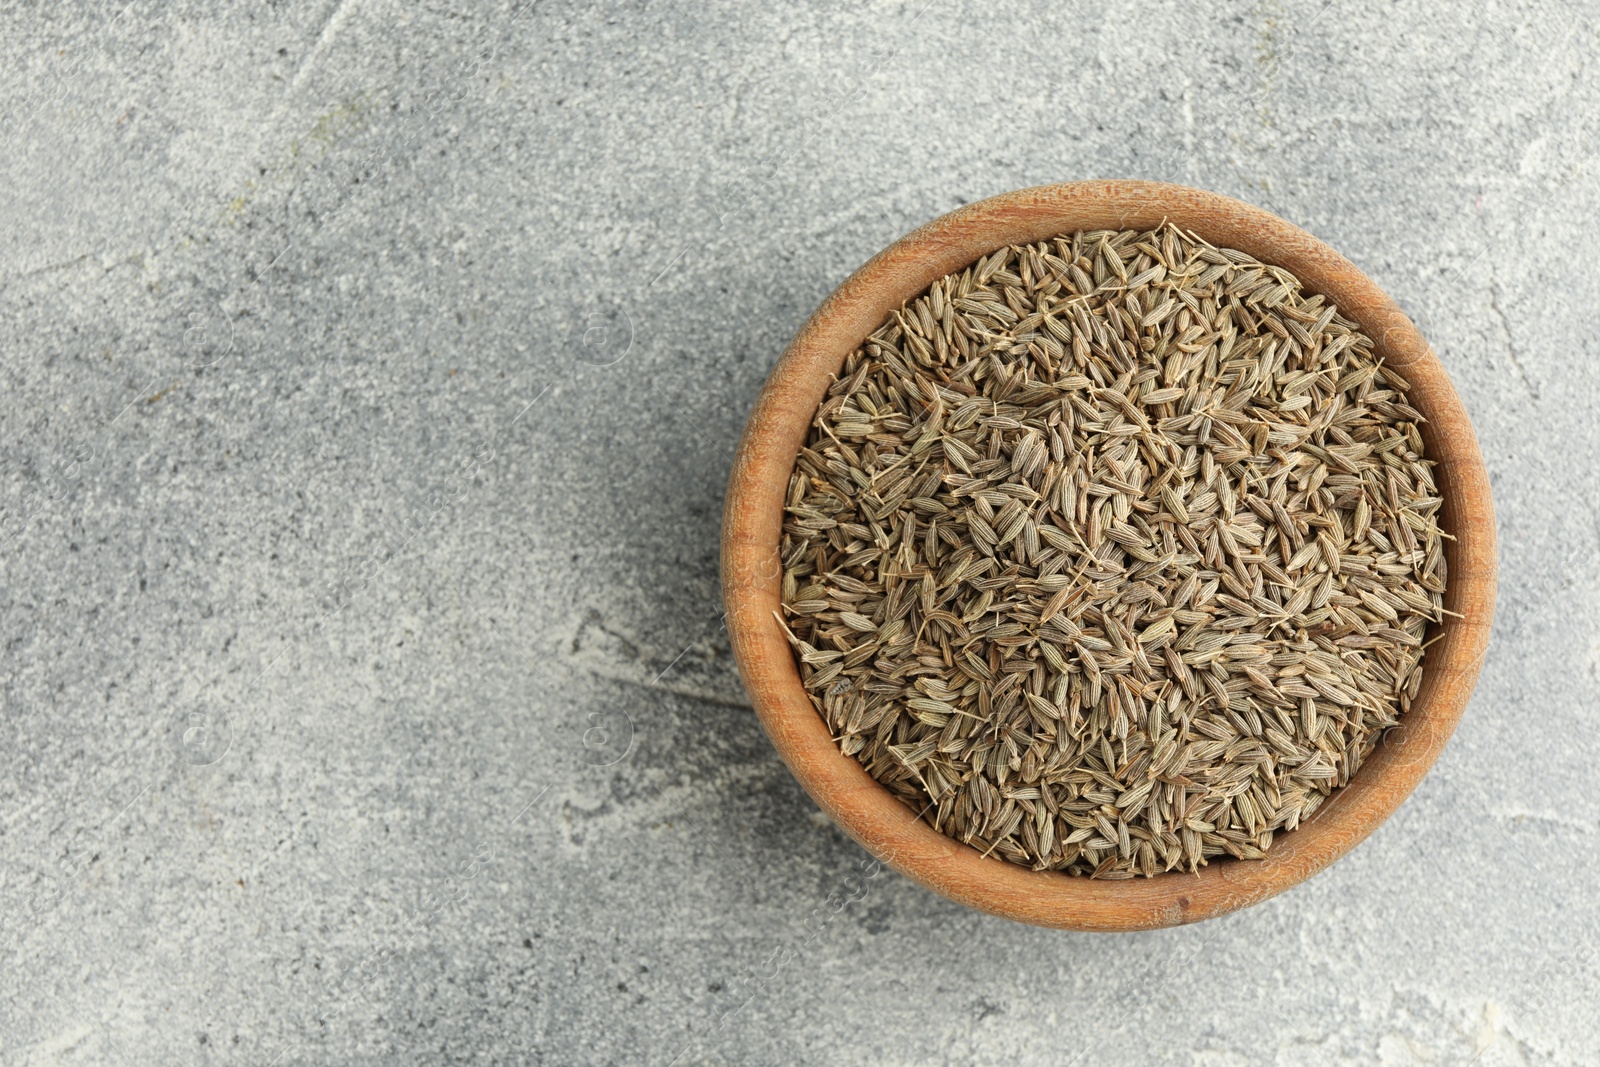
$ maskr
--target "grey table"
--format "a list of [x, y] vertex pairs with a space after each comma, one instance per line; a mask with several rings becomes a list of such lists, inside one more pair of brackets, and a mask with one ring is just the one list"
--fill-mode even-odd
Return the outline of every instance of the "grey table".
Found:
[[[4, 275], [0, 385], [0, 1063], [15, 1064], [443, 1063], [1592, 1064], [1599, 1058], [1599, 732], [1600, 342], [1599, 11], [1593, 4], [1160, 3], [582, 4], [180, 3], [10, 4], [0, 18], [0, 272]], [[746, 706], [720, 622], [716, 560], [724, 480], [745, 412], [785, 341], [832, 286], [896, 235], [963, 202], [1028, 184], [1092, 176], [1160, 177], [1243, 197], [1314, 231], [1366, 269], [1421, 324], [1464, 394], [1493, 476], [1504, 560], [1496, 642], [1462, 729], [1414, 799], [1353, 855], [1283, 898], [1199, 927], [1111, 938], [1033, 930], [964, 910], [888, 872], [838, 907], [864, 854], [814, 809], [777, 760]]]

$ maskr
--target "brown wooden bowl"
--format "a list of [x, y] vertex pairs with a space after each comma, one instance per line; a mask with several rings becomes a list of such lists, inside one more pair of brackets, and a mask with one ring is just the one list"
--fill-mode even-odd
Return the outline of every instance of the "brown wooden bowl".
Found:
[[[903, 874], [962, 904], [1023, 922], [1081, 930], [1142, 930], [1197, 921], [1262, 901], [1310, 877], [1357, 845], [1400, 805], [1434, 763], [1462, 715], [1486, 653], [1495, 594], [1496, 534], [1487, 474], [1467, 413], [1436, 354], [1392, 300], [1352, 264], [1308, 233], [1260, 209], [1227, 197], [1180, 186], [1137, 181], [1091, 181], [1019, 190], [961, 208], [916, 230], [870, 260], [824, 301], [779, 360], [755, 404], [734, 463], [724, 517], [722, 578], [732, 645], [747, 691], [778, 752], [813, 799], [858, 842]], [[1441, 524], [1449, 534], [1447, 608], [1463, 617], [1449, 620], [1427, 654], [1421, 691], [1400, 725], [1391, 730], [1354, 778], [1295, 831], [1280, 835], [1262, 861], [1215, 859], [1198, 873], [1166, 873], [1147, 879], [1105, 881], [1032, 870], [990, 857], [933, 829], [869, 776], [858, 761], [840, 751], [804, 689], [779, 621], [781, 571], [778, 550], [787, 480], [821, 398], [845, 359], [888, 315], [942, 277], [1001, 247], [1080, 230], [1157, 227], [1165, 220], [1289, 270], [1312, 291], [1326, 295], [1375, 340], [1377, 354], [1413, 383], [1409, 401], [1428, 419], [1421, 431], [1443, 498]]]

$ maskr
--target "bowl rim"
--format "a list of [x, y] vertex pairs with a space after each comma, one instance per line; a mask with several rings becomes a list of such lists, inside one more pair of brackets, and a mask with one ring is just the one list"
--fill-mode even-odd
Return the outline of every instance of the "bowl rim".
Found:
[[[859, 268], [820, 305], [778, 360], [756, 400], [732, 466], [723, 525], [722, 582], [732, 649], [754, 709], [782, 759], [815, 802], [872, 855], [919, 883], [963, 905], [1026, 923], [1067, 929], [1112, 931], [1157, 928], [1202, 920], [1257, 903], [1306, 880], [1348, 852], [1396, 810], [1436, 761], [1464, 711], [1488, 648], [1496, 582], [1496, 533], [1487, 472], [1467, 413], [1438, 356], [1390, 297], [1345, 258], [1306, 231], [1262, 209], [1227, 196], [1179, 185], [1132, 180], [1096, 180], [1024, 188], [964, 206], [905, 235]], [[1412, 383], [1408, 401], [1427, 418], [1422, 433], [1442, 494], [1441, 525], [1457, 539], [1447, 543], [1447, 607], [1463, 616], [1441, 625], [1425, 660], [1424, 680], [1411, 709], [1385, 737], [1357, 774], [1297, 830], [1280, 836], [1262, 861], [1214, 860], [1196, 874], [1169, 872], [1148, 879], [1102, 880], [1031, 869], [990, 857], [933, 829], [838, 748], [804, 689], [779, 623], [781, 513], [788, 479], [818, 403], [845, 357], [890, 313], [940, 278], [1001, 247], [1079, 230], [1151, 228], [1169, 219], [1219, 246], [1233, 247], [1293, 272], [1309, 290], [1326, 295], [1371, 335], [1379, 355]]]

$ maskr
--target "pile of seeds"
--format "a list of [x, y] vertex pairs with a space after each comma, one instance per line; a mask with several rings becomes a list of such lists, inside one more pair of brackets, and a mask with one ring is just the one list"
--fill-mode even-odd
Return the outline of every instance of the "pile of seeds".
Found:
[[1377, 361], [1370, 338], [1290, 274], [1167, 225], [1153, 232], [1091, 231], [999, 251], [935, 285], [888, 320], [851, 355], [820, 407], [789, 484], [782, 541], [784, 613], [805, 685], [841, 748], [941, 832], [1015, 863], [1112, 879], [1198, 868], [1216, 855], [1259, 859], [1279, 832], [1292, 830], [1353, 774], [1418, 693], [1426, 626], [1441, 619], [1446, 574], [1434, 481], [1404, 379]]

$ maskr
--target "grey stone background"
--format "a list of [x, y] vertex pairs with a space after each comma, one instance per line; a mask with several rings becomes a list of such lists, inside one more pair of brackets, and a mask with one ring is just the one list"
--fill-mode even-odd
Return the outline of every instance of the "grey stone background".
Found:
[[[1357, 2], [1025, 4], [945, 0], [856, 4], [203, 2], [0, 7], [0, 337], [0, 1064], [367, 1064], [1592, 1064], [1600, 1059], [1600, 801], [1598, 797], [1600, 302], [1600, 8], [1556, 0], [1459, 6]], [[1460, 732], [1416, 796], [1363, 847], [1310, 883], [1259, 907], [1195, 927], [1121, 937], [1042, 932], [961, 909], [889, 872], [863, 879], [866, 855], [820, 815], [777, 760], [745, 704], [719, 621], [717, 531], [730, 454], [764, 374], [810, 310], [855, 267], [903, 231], [970, 200], [1043, 181], [1116, 176], [1177, 180], [1245, 198], [1312, 230], [1366, 269], [1421, 324], [1464, 394], [1493, 476], [1503, 556], [1496, 642]]]

